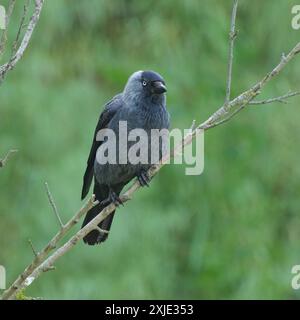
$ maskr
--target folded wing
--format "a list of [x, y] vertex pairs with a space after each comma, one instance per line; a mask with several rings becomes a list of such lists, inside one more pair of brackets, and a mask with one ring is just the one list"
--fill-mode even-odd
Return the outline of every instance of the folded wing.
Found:
[[122, 94], [118, 94], [111, 100], [106, 104], [103, 111], [100, 116], [94, 133], [93, 140], [89, 156], [87, 161], [87, 165], [83, 180], [83, 183], [81, 199], [85, 198], [89, 191], [91, 183], [93, 178], [94, 170], [94, 163], [97, 151], [102, 142], [96, 140], [97, 134], [100, 130], [106, 128], [114, 116], [121, 107], [122, 109], [123, 103], [122, 98]]

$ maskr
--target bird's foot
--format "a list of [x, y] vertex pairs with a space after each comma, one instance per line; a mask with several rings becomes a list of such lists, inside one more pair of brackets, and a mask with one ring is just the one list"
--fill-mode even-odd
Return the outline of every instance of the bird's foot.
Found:
[[106, 206], [112, 203], [117, 207], [120, 205], [124, 206], [124, 205], [120, 197], [111, 189], [110, 189], [108, 198], [102, 201], [101, 204], [102, 205]]
[[146, 170], [142, 170], [137, 177], [137, 178], [139, 182], [142, 187], [146, 186], [149, 187], [150, 178], [147, 171]]

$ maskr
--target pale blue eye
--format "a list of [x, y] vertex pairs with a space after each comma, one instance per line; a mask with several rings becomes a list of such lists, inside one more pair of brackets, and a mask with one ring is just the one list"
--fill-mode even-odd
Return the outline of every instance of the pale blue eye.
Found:
[[143, 86], [146, 86], [147, 84], [148, 83], [144, 80], [142, 83]]

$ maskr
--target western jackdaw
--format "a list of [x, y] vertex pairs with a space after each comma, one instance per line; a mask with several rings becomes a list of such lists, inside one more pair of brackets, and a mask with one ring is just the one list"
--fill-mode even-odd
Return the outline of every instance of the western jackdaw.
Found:
[[[98, 141], [97, 136], [100, 129], [111, 129], [118, 138], [119, 132], [119, 125], [120, 121], [126, 121], [128, 133], [133, 129], [142, 129], [150, 134], [151, 129], [169, 129], [169, 114], [166, 108], [166, 99], [165, 92], [167, 91], [164, 80], [158, 73], [151, 71], [137, 71], [130, 76], [122, 93], [118, 94], [106, 104], [96, 127], [84, 177], [83, 179], [82, 200], [86, 197], [94, 177], [94, 193], [99, 203], [87, 213], [82, 226], [83, 227], [99, 214], [103, 208], [113, 201], [117, 207], [120, 203], [119, 195], [125, 185], [136, 176], [142, 187], [148, 185], [149, 179], [147, 172], [152, 163], [140, 163], [136, 164], [119, 162], [118, 161], [114, 164], [108, 163], [102, 164], [97, 161], [98, 156], [97, 151], [102, 144], [103, 147], [103, 141]], [[84, 242], [90, 245], [98, 244], [106, 240], [108, 234], [97, 230], [93, 230], [84, 237]], [[99, 224], [99, 228], [109, 232], [114, 215], [114, 211], [104, 220]], [[160, 158], [163, 150], [159, 150]], [[126, 151], [132, 143], [129, 142]], [[160, 143], [158, 149], [162, 149]]]

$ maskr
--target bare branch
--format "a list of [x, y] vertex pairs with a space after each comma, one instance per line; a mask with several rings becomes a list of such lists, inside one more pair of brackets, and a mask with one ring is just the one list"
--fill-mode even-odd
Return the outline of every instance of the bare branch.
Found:
[[13, 54], [8, 63], [5, 64], [0, 67], [0, 77], [2, 82], [7, 73], [8, 72], [14, 68], [17, 63], [22, 57], [28, 45], [32, 35], [34, 29], [37, 23], [43, 6], [44, 0], [35, 0], [35, 8], [28, 25], [20, 45], [19, 47], [14, 54]]
[[68, 233], [71, 228], [79, 222], [80, 218], [84, 215], [93, 207], [98, 204], [98, 201], [95, 201], [95, 196], [93, 195], [79, 211], [67, 222], [64, 226], [49, 242], [37, 255], [35, 258], [18, 277], [14, 282], [3, 294], [1, 298], [4, 299], [10, 299], [15, 297], [16, 293], [20, 291], [21, 286], [24, 282], [32, 273], [36, 268], [38, 266], [45, 260], [50, 252], [56, 248], [59, 241]]
[[227, 106], [230, 100], [231, 91], [232, 73], [233, 58], [234, 54], [233, 55], [234, 45], [234, 41], [237, 35], [235, 28], [236, 17], [238, 4], [238, 0], [234, 0], [234, 1], [231, 18], [231, 22], [229, 36], [229, 48], [228, 61], [227, 80], [226, 93], [225, 102], [225, 106]]
[[269, 104], [275, 102], [277, 102], [287, 104], [288, 102], [287, 98], [293, 97], [299, 95], [300, 95], [300, 91], [296, 91], [298, 92], [290, 92], [284, 95], [277, 97], [267, 99], [263, 100], [259, 100], [251, 101], [250, 100], [249, 105], [260, 105]]
[[253, 99], [261, 93], [261, 89], [272, 79], [278, 75], [284, 68], [296, 55], [300, 53], [300, 41], [288, 54], [287, 56], [281, 58], [280, 63], [276, 67], [257, 83], [249, 89], [242, 93], [238, 96], [229, 102], [227, 106], [224, 104], [212, 115], [204, 122], [199, 125], [197, 129], [202, 129], [206, 130], [224, 123], [230, 119], [249, 104]]
[[59, 222], [61, 228], [65, 227], [60, 216], [56, 205], [53, 197], [51, 193], [47, 182], [45, 182], [45, 186], [48, 199], [51, 206], [56, 217]]
[[[64, 245], [59, 248], [30, 274], [30, 284], [34, 283], [32, 282], [37, 279], [44, 271], [44, 269], [54, 265], [55, 262], [67, 252], [71, 250], [83, 237], [93, 230], [98, 229], [97, 225], [102, 221], [110, 214], [115, 210], [115, 204], [110, 204], [105, 208], [90, 222], [86, 226], [80, 230], [65, 243]], [[14, 294], [9, 297], [14, 299], [15, 294], [27, 287], [28, 285], [25, 279]], [[140, 187], [139, 183], [135, 183], [132, 187], [137, 188], [136, 191]], [[127, 201], [128, 199], [124, 193], [122, 200]], [[101, 232], [105, 231], [101, 229]]]
[[11, 157], [12, 155], [18, 152], [18, 150], [14, 149], [10, 149], [12, 150], [9, 150], [5, 157], [2, 159], [0, 159], [0, 168], [3, 168]]

